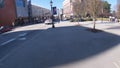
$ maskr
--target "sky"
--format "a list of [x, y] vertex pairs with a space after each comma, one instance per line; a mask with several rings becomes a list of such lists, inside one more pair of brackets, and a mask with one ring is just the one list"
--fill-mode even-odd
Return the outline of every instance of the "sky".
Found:
[[[45, 8], [50, 9], [50, 0], [31, 0], [32, 2], [32, 4], [40, 6]], [[53, 6], [56, 6], [58, 8], [62, 8], [62, 4], [64, 0], [53, 0]], [[114, 9], [115, 11], [116, 7], [115, 8], [117, 0], [105, 0], [108, 1], [112, 6], [111, 7], [113, 11]]]
[[[31, 0], [32, 2], [33, 3], [31, 4], [38, 5], [45, 8], [50, 9], [50, 0]], [[64, 0], [52, 0], [53, 2], [53, 6], [56, 6], [58, 8], [62, 8], [62, 4]]]

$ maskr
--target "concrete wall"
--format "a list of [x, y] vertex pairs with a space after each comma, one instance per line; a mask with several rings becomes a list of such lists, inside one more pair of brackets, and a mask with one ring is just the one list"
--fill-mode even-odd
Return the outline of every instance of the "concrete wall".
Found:
[[15, 4], [14, 0], [4, 0], [4, 5], [1, 9], [0, 7], [0, 26], [5, 25], [12, 25], [12, 21], [13, 23], [16, 17], [16, 16], [15, 12], [16, 14], [15, 9]]

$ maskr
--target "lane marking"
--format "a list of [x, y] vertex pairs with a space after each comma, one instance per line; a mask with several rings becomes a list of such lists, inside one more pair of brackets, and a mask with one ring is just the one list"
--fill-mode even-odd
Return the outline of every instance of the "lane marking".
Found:
[[18, 38], [19, 37], [22, 37], [27, 35], [29, 33], [22, 33], [24, 34], [19, 34]]
[[5, 45], [15, 40], [16, 40], [16, 38], [12, 38], [14, 39], [11, 39], [1, 44], [1, 46]]
[[24, 38], [19, 38], [19, 40], [24, 41], [22, 40], [26, 40], [25, 36]]
[[[18, 36], [19, 37], [13, 38], [7, 41], [2, 43], [0, 46], [6, 45], [12, 42], [18, 38], [21, 37], [25, 36], [29, 33], [21, 33], [23, 34], [19, 34]], [[21, 38], [18, 40], [26, 40], [26, 38]]]
[[113, 62], [113, 64], [114, 64], [116, 68], [120, 68], [119, 64], [117, 62]]

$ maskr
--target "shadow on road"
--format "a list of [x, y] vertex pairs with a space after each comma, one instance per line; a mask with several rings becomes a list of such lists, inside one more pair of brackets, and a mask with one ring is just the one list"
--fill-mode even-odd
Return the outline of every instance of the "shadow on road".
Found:
[[[1, 39], [0, 44], [0, 59], [4, 58], [4, 57], [18, 47], [21, 47], [19, 46], [26, 41], [24, 39], [19, 42], [18, 40], [20, 40], [22, 38], [28, 38], [29, 39], [30, 37], [31, 39], [35, 32], [36, 33], [38, 31], [39, 31], [39, 32], [43, 30], [29, 30], [31, 31], [23, 31], [13, 32], [5, 33], [0, 35], [0, 41]], [[18, 36], [24, 34], [25, 33], [29, 33], [27, 35], [27, 37], [22, 36]], [[17, 39], [13, 42], [9, 43], [8, 41], [12, 40], [10, 39], [15, 39], [15, 38]], [[3, 44], [6, 42], [8, 42], [8, 44], [2, 45]], [[22, 42], [22, 43], [21, 43], [21, 42]]]
[[[63, 65], [75, 62], [84, 60], [85, 59], [90, 58], [97, 55], [102, 54], [102, 53], [115, 47], [120, 43], [120, 36], [105, 32], [95, 33], [90, 32], [85, 29], [87, 29], [86, 27], [78, 26], [71, 26], [67, 27], [56, 27], [55, 29], [51, 28], [48, 29], [41, 32], [39, 32], [39, 30], [35, 33], [34, 34], [35, 38], [34, 36], [31, 40], [24, 43], [21, 48], [17, 49], [16, 50], [14, 54], [11, 56], [7, 58], [9, 59], [2, 61], [8, 65], [2, 68], [8, 68], [6, 67], [13, 68], [11, 67], [18, 68], [47, 68], [56, 66]], [[13, 63], [9, 63], [10, 60]], [[36, 36], [36, 33], [37, 33], [38, 36]], [[17, 58], [18, 56], [19, 58], [19, 59]]]

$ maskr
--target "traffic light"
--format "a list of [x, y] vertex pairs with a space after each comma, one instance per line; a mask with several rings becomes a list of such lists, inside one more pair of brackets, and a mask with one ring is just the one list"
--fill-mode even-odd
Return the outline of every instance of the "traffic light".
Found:
[[53, 7], [53, 15], [56, 15], [57, 13], [57, 8], [55, 7]]

